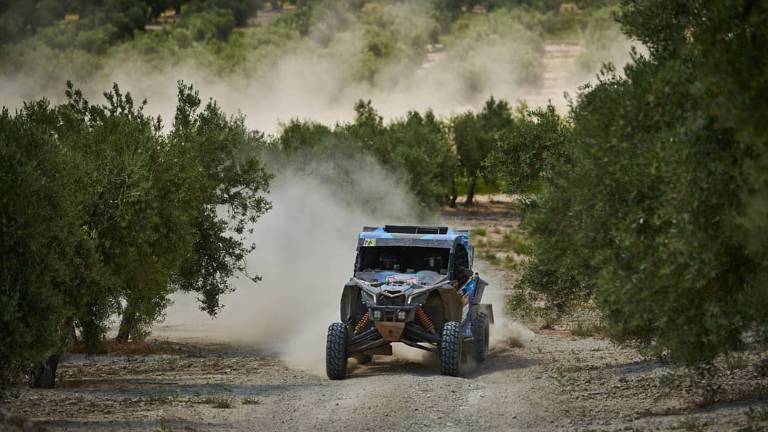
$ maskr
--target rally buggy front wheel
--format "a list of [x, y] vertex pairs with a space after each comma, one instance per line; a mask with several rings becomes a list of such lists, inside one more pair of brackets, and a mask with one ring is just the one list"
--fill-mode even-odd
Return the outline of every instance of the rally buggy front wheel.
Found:
[[326, 370], [328, 378], [333, 380], [338, 379], [342, 379], [346, 377], [347, 369], [347, 326], [339, 321], [331, 324], [328, 328], [326, 350]]
[[440, 367], [442, 375], [456, 376], [460, 376], [460, 367], [462, 356], [462, 346], [463, 340], [461, 326], [459, 322], [449, 321], [444, 326], [439, 351]]

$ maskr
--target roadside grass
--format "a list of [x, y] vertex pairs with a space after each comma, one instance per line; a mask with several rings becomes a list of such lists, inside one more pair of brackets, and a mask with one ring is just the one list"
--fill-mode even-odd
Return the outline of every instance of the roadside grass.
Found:
[[232, 399], [222, 398], [212, 403], [214, 404], [211, 404], [212, 408], [223, 409], [229, 409], [233, 407]]
[[561, 320], [555, 308], [545, 303], [540, 302], [529, 293], [519, 289], [515, 289], [511, 294], [507, 295], [506, 302], [506, 309], [509, 315], [530, 325], [535, 325], [542, 329], [552, 329]]
[[473, 241], [473, 244], [479, 252], [480, 257], [486, 260], [493, 265], [499, 265], [503, 262], [505, 266], [512, 270], [517, 270], [517, 262], [512, 255], [523, 256], [527, 256], [531, 255], [533, 250], [531, 241], [527, 238], [525, 233], [519, 229], [513, 228], [506, 230], [497, 226], [490, 229], [495, 234], [492, 236], [488, 236], [488, 230], [484, 229], [476, 229], [471, 232], [481, 238]]
[[243, 405], [257, 405], [261, 403], [262, 402], [258, 399], [252, 397], [242, 398], [241, 403]]
[[530, 255], [532, 252], [532, 246], [530, 242], [520, 230], [510, 230], [502, 235], [502, 239], [495, 244], [498, 249], [511, 251], [518, 255]]
[[607, 333], [607, 329], [603, 326], [597, 323], [592, 323], [578, 322], [571, 328], [571, 335], [578, 337], [584, 337], [605, 336]]
[[750, 407], [746, 413], [746, 426], [738, 429], [737, 432], [763, 432], [768, 430], [768, 413], [768, 408], [756, 408]]
[[753, 423], [768, 422], [768, 408], [758, 408], [750, 407], [747, 412], [746, 415], [748, 422]]
[[[658, 377], [658, 387], [669, 394], [678, 394], [691, 406], [700, 409], [706, 409], [714, 404], [738, 402], [745, 402], [750, 403], [768, 399], [768, 383], [759, 377], [748, 365], [764, 355], [756, 346], [739, 354], [745, 359], [735, 360], [726, 356], [721, 356], [708, 363], [687, 367], [670, 365], [665, 372]], [[747, 415], [752, 423], [761, 422], [768, 423], [768, 407], [750, 409]], [[768, 432], [768, 424], [761, 424], [763, 428]]]
[[501, 260], [499, 256], [495, 253], [491, 252], [487, 250], [483, 250], [480, 254], [480, 257], [491, 265], [494, 266], [498, 266], [501, 264]]
[[749, 368], [750, 364], [749, 360], [743, 355], [739, 353], [729, 353], [725, 358], [725, 365], [726, 369], [730, 371], [734, 371]]
[[228, 409], [233, 408], [234, 399], [232, 397], [218, 396], [210, 396], [194, 401], [194, 403], [206, 405], [210, 405], [212, 408], [221, 409]]
[[503, 258], [503, 263], [502, 263], [504, 268], [510, 271], [515, 272], [519, 269], [519, 265], [517, 261], [510, 255], [508, 255]]
[[471, 229], [470, 234], [471, 236], [484, 237], [487, 235], [487, 230], [484, 228], [473, 228], [475, 229]]

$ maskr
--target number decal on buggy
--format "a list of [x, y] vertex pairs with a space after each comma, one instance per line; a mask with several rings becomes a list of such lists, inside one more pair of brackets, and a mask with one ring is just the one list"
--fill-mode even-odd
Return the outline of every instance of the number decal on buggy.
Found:
[[366, 247], [376, 246], [376, 239], [374, 238], [372, 239], [364, 239], [364, 241], [363, 246]]

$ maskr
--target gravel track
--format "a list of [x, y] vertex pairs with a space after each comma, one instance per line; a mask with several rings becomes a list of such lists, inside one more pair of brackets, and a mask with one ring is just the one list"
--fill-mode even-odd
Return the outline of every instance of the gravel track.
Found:
[[[634, 350], [616, 347], [604, 338], [578, 338], [565, 331], [521, 330], [522, 326], [508, 328], [490, 327], [497, 336], [485, 363], [470, 366], [462, 378], [441, 376], [435, 359], [413, 351], [396, 352], [397, 358], [375, 357], [372, 363], [361, 367], [351, 362], [348, 379], [337, 381], [288, 367], [277, 356], [256, 347], [246, 347], [203, 338], [184, 340], [170, 336], [152, 343], [153, 354], [85, 356], [72, 354], [61, 364], [59, 386], [51, 390], [14, 388], [0, 404], [3, 410], [51, 431], [115, 431], [138, 430], [173, 431], [355, 431], [368, 429], [406, 431], [697, 430], [768, 430], [768, 379], [755, 376], [750, 361], [732, 363], [721, 383], [723, 402], [700, 407], [697, 403], [697, 390], [682, 372], [660, 362], [643, 358]], [[514, 211], [506, 204], [485, 204], [485, 209], [449, 213], [450, 223], [473, 227], [514, 226]], [[512, 276], [484, 267], [486, 279], [508, 281]], [[751, 360], [765, 356], [765, 352], [751, 353]]]

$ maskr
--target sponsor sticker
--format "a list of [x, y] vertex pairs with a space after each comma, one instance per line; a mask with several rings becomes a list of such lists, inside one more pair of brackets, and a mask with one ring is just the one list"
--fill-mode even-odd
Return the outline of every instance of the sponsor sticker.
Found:
[[364, 239], [363, 246], [365, 247], [369, 247], [376, 246], [376, 239], [374, 238], [370, 239]]

